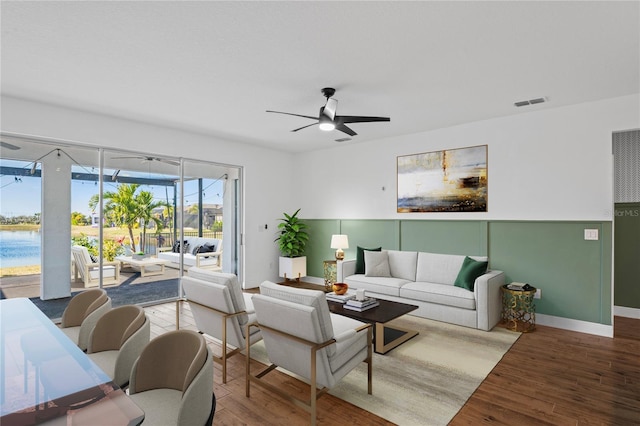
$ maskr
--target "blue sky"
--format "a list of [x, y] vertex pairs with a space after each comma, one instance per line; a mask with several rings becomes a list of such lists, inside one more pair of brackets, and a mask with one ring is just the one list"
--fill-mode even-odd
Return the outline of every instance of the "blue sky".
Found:
[[[41, 181], [40, 177], [22, 176], [17, 181], [14, 175], [3, 175], [0, 179], [0, 214], [7, 217], [25, 215], [31, 215], [41, 212]], [[80, 212], [87, 216], [92, 214], [88, 204], [91, 197], [98, 192], [98, 187], [94, 182], [72, 180], [72, 211]], [[211, 179], [204, 179], [203, 184], [204, 191], [203, 204], [222, 204], [223, 190], [222, 182]], [[185, 186], [185, 205], [197, 203], [197, 181], [186, 181]], [[157, 201], [166, 201], [165, 186], [151, 186], [143, 185], [141, 189], [152, 192]], [[112, 182], [104, 182], [104, 191], [115, 191], [118, 183]], [[169, 187], [168, 192], [169, 202], [173, 201], [173, 188]], [[21, 165], [7, 164], [6, 160], [1, 163], [6, 166], [21, 167]]]

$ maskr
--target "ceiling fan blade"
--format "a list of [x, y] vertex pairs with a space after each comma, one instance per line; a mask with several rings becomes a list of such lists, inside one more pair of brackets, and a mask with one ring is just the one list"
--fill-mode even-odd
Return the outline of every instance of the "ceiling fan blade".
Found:
[[332, 120], [334, 120], [336, 111], [337, 109], [337, 100], [332, 98], [328, 98], [326, 104], [323, 109], [322, 114], [323, 114], [328, 117]]
[[355, 136], [358, 134], [357, 133], [343, 123], [336, 123], [336, 127], [335, 129], [343, 132], [351, 136]]
[[281, 114], [294, 116], [312, 119], [315, 120], [316, 120], [319, 118], [306, 115], [297, 114], [285, 112], [276, 111], [268, 110], [265, 112], [273, 113], [277, 113]]
[[335, 119], [336, 122], [347, 123], [373, 122], [389, 122], [391, 118], [387, 117], [380, 117], [358, 116], [336, 116]]
[[296, 132], [298, 131], [306, 128], [309, 127], [316, 125], [318, 123], [311, 123], [313, 124], [306, 125], [302, 127], [295, 129], [291, 130], [291, 132]]
[[17, 146], [9, 143], [8, 142], [0, 141], [0, 146], [3, 148], [11, 150], [18, 150], [21, 148]]

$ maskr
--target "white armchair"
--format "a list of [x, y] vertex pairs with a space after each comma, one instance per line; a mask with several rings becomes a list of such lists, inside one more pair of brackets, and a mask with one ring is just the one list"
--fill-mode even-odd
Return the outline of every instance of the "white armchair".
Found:
[[247, 335], [245, 325], [249, 322], [255, 321], [255, 314], [250, 295], [243, 293], [236, 276], [232, 274], [218, 272], [196, 267], [191, 267], [188, 272], [188, 276], [183, 276], [181, 282], [186, 300], [189, 304], [198, 330], [203, 333], [221, 341], [222, 351], [221, 356], [214, 356], [214, 360], [223, 366], [223, 383], [227, 383], [227, 359], [243, 350], [246, 344], [252, 344], [262, 339], [259, 329], [253, 329]]
[[[247, 331], [256, 325], [261, 331], [269, 360], [272, 364], [255, 376], [250, 373], [250, 346], [247, 344], [246, 383], [246, 395], [250, 398], [250, 384], [255, 383], [307, 410], [311, 415], [311, 424], [316, 425], [317, 399], [325, 393], [361, 362], [366, 362], [368, 366], [368, 394], [372, 394], [372, 326], [353, 319], [330, 313], [324, 293], [320, 291], [300, 289], [279, 285], [266, 281], [260, 285], [260, 293], [252, 296], [258, 323], [247, 324]], [[310, 381], [311, 393], [309, 400], [301, 400], [260, 379], [276, 367], [280, 367]]]
[[[96, 287], [99, 285], [100, 267], [100, 263], [93, 262], [86, 247], [80, 246], [72, 246], [71, 250], [73, 259], [74, 279], [76, 282], [80, 277], [84, 283], [84, 287]], [[103, 273], [103, 284], [115, 284], [119, 283], [120, 277], [120, 262], [113, 262], [103, 261], [102, 271]]]

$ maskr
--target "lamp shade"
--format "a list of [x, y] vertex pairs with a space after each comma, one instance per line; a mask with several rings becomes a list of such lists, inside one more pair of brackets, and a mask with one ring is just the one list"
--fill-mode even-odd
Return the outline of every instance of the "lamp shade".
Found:
[[337, 235], [332, 235], [331, 242], [331, 248], [336, 249], [340, 249], [349, 248], [348, 240], [348, 236], [347, 235], [339, 234], [335, 234]]

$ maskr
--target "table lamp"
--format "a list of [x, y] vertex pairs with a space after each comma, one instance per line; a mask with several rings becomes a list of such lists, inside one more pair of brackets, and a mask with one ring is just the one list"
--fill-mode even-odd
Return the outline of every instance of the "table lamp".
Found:
[[343, 248], [349, 248], [347, 235], [337, 234], [332, 236], [331, 241], [331, 248], [337, 249], [335, 254], [336, 260], [344, 260], [344, 253]]

